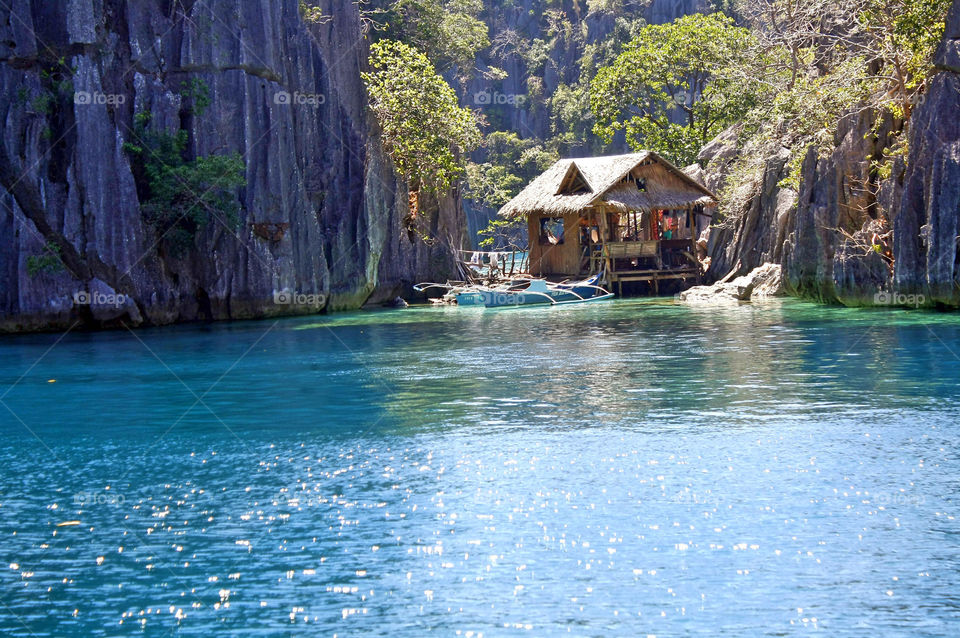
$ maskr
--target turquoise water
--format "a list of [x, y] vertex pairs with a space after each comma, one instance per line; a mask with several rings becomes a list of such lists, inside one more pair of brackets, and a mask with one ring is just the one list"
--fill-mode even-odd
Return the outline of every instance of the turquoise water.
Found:
[[948, 636], [960, 634], [960, 444], [960, 315], [825, 308], [793, 301], [723, 309], [690, 309], [662, 300], [627, 300], [582, 307], [490, 311], [438, 308], [109, 333], [5, 337], [0, 343], [0, 634], [14, 636], [187, 635], [420, 635], [429, 630], [449, 636], [552, 635], [883, 635]]

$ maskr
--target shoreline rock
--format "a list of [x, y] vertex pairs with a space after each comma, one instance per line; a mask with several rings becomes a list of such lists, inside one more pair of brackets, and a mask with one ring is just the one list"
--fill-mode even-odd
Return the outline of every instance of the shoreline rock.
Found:
[[782, 270], [780, 265], [772, 263], [764, 263], [747, 274], [736, 278], [730, 281], [721, 281], [711, 285], [695, 286], [678, 294], [675, 299], [679, 302], [694, 305], [703, 305], [716, 304], [720, 305], [731, 304], [762, 300], [767, 298], [784, 296]]

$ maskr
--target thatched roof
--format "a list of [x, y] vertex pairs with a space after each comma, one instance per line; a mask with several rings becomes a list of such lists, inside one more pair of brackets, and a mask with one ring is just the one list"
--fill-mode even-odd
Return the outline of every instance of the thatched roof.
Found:
[[[717, 199], [712, 193], [681, 170], [650, 150], [631, 154], [586, 158], [564, 159], [559, 161], [529, 184], [515, 197], [500, 209], [499, 215], [509, 217], [523, 214], [540, 213], [559, 216], [580, 213], [600, 203], [613, 210], [623, 211], [684, 208], [698, 204], [708, 207], [716, 205]], [[658, 163], [667, 173], [676, 176], [676, 180], [657, 179], [658, 175], [652, 174], [645, 180], [646, 190], [640, 191], [635, 182], [622, 181], [637, 168]]]

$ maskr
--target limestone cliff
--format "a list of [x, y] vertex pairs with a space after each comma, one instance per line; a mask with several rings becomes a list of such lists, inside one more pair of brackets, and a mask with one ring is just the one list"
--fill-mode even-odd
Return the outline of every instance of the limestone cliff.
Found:
[[[0, 8], [0, 185], [0, 330], [58, 329], [76, 324], [85, 326], [157, 324], [202, 319], [232, 319], [350, 308], [395, 295], [417, 279], [442, 278], [454, 272], [452, 253], [464, 236], [459, 197], [451, 196], [425, 206], [421, 221], [430, 243], [405, 228], [407, 193], [381, 149], [367, 112], [359, 74], [367, 58], [357, 6], [346, 0], [331, 0], [322, 7], [323, 20], [305, 25], [295, 0], [215, 0], [176, 2], [165, 0], [66, 0], [57, 3], [13, 2]], [[186, 130], [190, 157], [241, 153], [247, 184], [236, 192], [241, 211], [236, 225], [214, 219], [196, 235], [194, 248], [180, 255], [165, 249], [165, 239], [145, 221], [134, 162], [125, 144], [138, 144], [135, 120], [138, 113], [151, 113], [151, 128], [169, 133]]]
[[894, 222], [894, 250], [897, 257], [893, 281], [895, 291], [903, 295], [923, 295], [927, 303], [960, 307], [960, 164], [960, 58], [960, 0], [955, 0], [949, 16], [944, 39], [936, 55], [935, 64], [940, 72], [934, 77], [926, 97], [912, 115], [910, 127], [910, 152], [903, 177], [902, 194], [891, 203], [898, 212]]
[[[717, 279], [733, 271], [743, 275], [768, 260], [783, 265], [784, 288], [791, 294], [822, 301], [856, 306], [894, 303], [905, 298], [907, 305], [960, 307], [960, 123], [954, 115], [960, 111], [960, 0], [954, 3], [943, 42], [935, 60], [937, 72], [907, 124], [909, 156], [895, 165], [891, 176], [879, 184], [871, 166], [903, 124], [869, 109], [846, 117], [839, 124], [832, 152], [821, 158], [812, 148], [803, 162], [798, 190], [781, 184], [788, 173], [789, 149], [769, 153], [755, 177], [740, 184], [739, 206], [712, 233], [709, 250], [712, 258], [711, 275]], [[722, 189], [738, 151], [736, 126], [706, 147], [699, 158], [706, 164], [707, 184], [714, 189]], [[893, 268], [879, 253], [863, 248], [878, 229], [877, 218], [889, 219], [894, 231], [890, 243], [894, 259]]]

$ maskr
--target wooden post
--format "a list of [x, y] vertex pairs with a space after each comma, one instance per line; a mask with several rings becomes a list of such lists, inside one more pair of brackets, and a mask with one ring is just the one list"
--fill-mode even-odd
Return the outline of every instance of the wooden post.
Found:
[[[688, 210], [688, 215], [690, 216], [691, 242], [692, 254], [697, 263], [696, 264], [697, 276], [696, 281], [697, 285], [702, 284], [702, 266], [700, 263], [698, 251], [698, 243], [699, 234], [697, 226], [697, 217], [696, 206], [691, 206]], [[686, 283], [684, 279], [684, 284]]]
[[688, 208], [688, 214], [690, 218], [691, 238], [695, 249], [698, 237], [698, 231], [696, 223], [696, 218], [697, 216], [694, 208]]
[[612, 282], [611, 273], [611, 264], [609, 256], [604, 254], [606, 251], [606, 245], [608, 241], [608, 222], [606, 209], [601, 204], [595, 209], [599, 211], [600, 219], [600, 237], [601, 259], [604, 270], [604, 282], [606, 286], [610, 286]]

